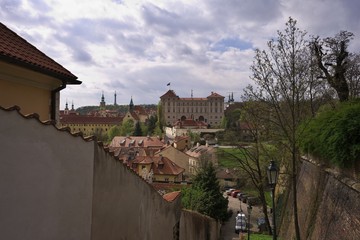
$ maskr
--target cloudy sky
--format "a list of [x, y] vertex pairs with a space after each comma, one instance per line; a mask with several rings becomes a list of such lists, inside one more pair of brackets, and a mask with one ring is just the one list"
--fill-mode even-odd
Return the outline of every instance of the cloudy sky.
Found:
[[233, 91], [235, 100], [240, 100], [242, 89], [251, 83], [249, 67], [252, 62], [255, 48], [266, 49], [266, 42], [275, 37], [277, 30], [283, 30], [286, 22], [290, 16], [298, 21], [298, 26], [312, 35], [333, 36], [341, 30], [347, 30], [356, 34], [351, 46], [352, 51], [359, 52], [360, 44], [360, 0], [161, 0], [8, 0], [0, 0], [0, 21], [77, 76], [83, 83], [79, 85], [69, 86], [61, 92], [61, 109], [63, 109], [66, 101], [74, 103], [75, 107], [87, 105], [98, 105], [103, 91], [107, 103], [111, 104], [115, 101], [113, 95], [116, 90], [118, 104], [128, 104], [132, 96], [135, 104], [150, 103], [157, 103], [160, 96], [168, 90], [170, 86], [181, 97], [190, 97], [192, 91], [194, 97], [205, 97], [214, 91], [226, 97]]

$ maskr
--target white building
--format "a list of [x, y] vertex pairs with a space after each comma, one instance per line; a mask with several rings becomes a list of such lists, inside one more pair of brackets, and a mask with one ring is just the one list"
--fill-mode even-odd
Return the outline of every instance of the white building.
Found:
[[205, 98], [196, 98], [192, 97], [188, 98], [181, 98], [175, 94], [174, 90], [170, 90], [160, 97], [162, 106], [162, 110], [165, 122], [168, 125], [172, 125], [178, 121], [183, 121], [187, 119], [192, 119], [192, 120], [205, 122], [207, 124], [211, 127], [219, 127], [224, 116], [224, 97], [214, 92], [210, 92], [212, 94]]

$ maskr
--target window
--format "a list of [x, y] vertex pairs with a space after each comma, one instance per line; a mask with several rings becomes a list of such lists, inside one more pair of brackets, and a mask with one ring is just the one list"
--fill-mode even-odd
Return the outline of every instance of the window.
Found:
[[168, 182], [169, 182], [169, 178], [165, 178], [165, 181]]

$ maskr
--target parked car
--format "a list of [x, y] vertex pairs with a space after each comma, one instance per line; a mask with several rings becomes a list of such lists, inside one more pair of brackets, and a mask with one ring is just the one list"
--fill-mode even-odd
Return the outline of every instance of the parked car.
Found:
[[244, 195], [241, 201], [244, 203], [247, 203], [248, 202], [248, 198], [251, 198], [253, 196], [245, 195]]
[[231, 194], [232, 197], [236, 198], [237, 194], [241, 191], [239, 190], [234, 190]]
[[236, 190], [232, 188], [229, 189], [224, 192], [228, 195], [230, 195], [232, 191]]
[[239, 198], [240, 201], [243, 201], [244, 198], [248, 196], [248, 195], [244, 193], [240, 195]]
[[237, 233], [237, 235], [240, 231], [242, 232], [246, 231], [247, 227], [246, 216], [243, 212], [238, 212], [238, 213], [235, 219], [236, 220], [235, 227], [235, 233]]
[[247, 203], [250, 205], [255, 206], [261, 204], [261, 201], [259, 197], [248, 197], [247, 199]]
[[264, 232], [267, 231], [266, 223], [265, 218], [258, 218], [257, 221], [257, 225], [260, 232]]

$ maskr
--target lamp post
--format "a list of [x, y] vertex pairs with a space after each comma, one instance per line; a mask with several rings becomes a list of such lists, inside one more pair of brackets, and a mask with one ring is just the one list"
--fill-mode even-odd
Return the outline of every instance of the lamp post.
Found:
[[249, 204], [247, 208], [248, 214], [248, 240], [250, 240], [250, 218], [252, 210], [252, 206]]
[[277, 167], [274, 161], [272, 159], [268, 168], [267, 171], [268, 182], [271, 188], [272, 192], [272, 201], [273, 207], [272, 205], [273, 215], [273, 240], [275, 240], [277, 239], [276, 232], [276, 225], [275, 202], [275, 188], [277, 183], [278, 175], [279, 172]]

